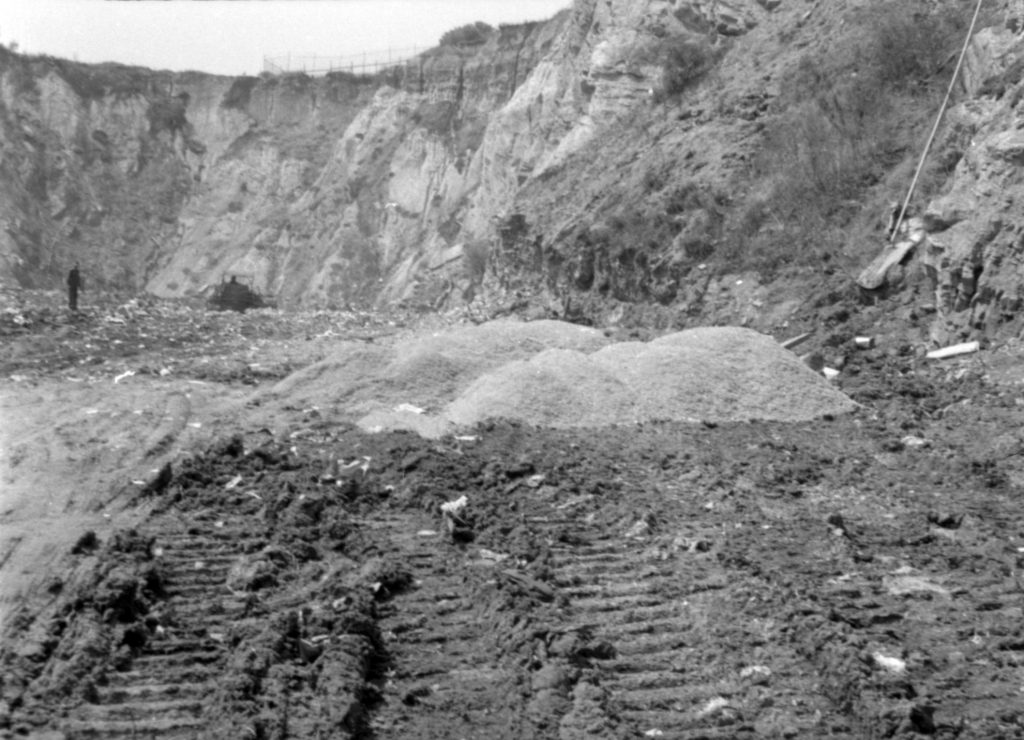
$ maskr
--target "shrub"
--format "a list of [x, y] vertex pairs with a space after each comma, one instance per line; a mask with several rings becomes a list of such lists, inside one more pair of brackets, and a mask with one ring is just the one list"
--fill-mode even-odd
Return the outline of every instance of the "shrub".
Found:
[[944, 63], [961, 39], [966, 29], [958, 11], [947, 8], [944, 12], [929, 14], [917, 12], [903, 0], [889, 0], [880, 4], [879, 12], [873, 18], [868, 30], [870, 38], [866, 51], [874, 66], [874, 72], [881, 84], [892, 86], [924, 80], [933, 76]]
[[412, 113], [412, 119], [415, 124], [438, 136], [445, 136], [451, 132], [458, 112], [458, 108], [454, 101], [443, 100], [435, 101], [426, 100], [420, 103]]
[[150, 126], [150, 133], [154, 134], [164, 131], [176, 132], [184, 128], [187, 122], [186, 111], [190, 96], [186, 93], [181, 93], [173, 97], [158, 98], [151, 101], [146, 113]]
[[443, 34], [439, 42], [441, 46], [454, 46], [459, 47], [478, 46], [484, 44], [495, 30], [485, 22], [478, 22], [465, 25], [450, 30]]
[[663, 65], [663, 90], [666, 95], [678, 95], [699, 81], [716, 63], [716, 53], [705, 40], [700, 42], [671, 40], [663, 43], [664, 60]]
[[[963, 24], [948, 9], [930, 13], [918, 12], [927, 5], [909, 0], [876, 0], [848, 16], [847, 34], [826, 53], [807, 54], [789, 75], [790, 82], [774, 116], [765, 121], [763, 146], [751, 169], [753, 195], [734, 213], [729, 226], [729, 251], [717, 256], [730, 261], [730, 268], [755, 269], [768, 274], [782, 266], [819, 261], [843, 246], [843, 231], [871, 196], [871, 189], [907, 157], [915, 157], [952, 71], [952, 65], [943, 66], [962, 41]], [[933, 174], [921, 182], [920, 198], [939, 185], [942, 167], [949, 168], [956, 160], [956, 141], [951, 141], [946, 165], [933, 160]]]
[[243, 76], [235, 79], [227, 92], [221, 102], [221, 107], [228, 109], [246, 110], [250, 102], [252, 91], [259, 81], [259, 78], [250, 76]]

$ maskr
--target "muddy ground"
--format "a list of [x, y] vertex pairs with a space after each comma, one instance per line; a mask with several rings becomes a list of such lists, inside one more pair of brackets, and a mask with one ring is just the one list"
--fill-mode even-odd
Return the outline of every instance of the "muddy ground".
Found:
[[[1024, 439], [1019, 347], [1015, 342], [940, 364], [923, 359], [917, 346], [889, 331], [871, 351], [852, 350], [850, 327], [837, 327], [811, 342], [843, 365], [840, 386], [862, 406], [852, 415], [806, 423], [646, 424], [591, 430], [547, 430], [497, 421], [432, 442], [406, 432], [368, 434], [307, 408], [255, 405], [252, 392], [321, 357], [340, 339], [386, 342], [416, 322], [351, 314], [211, 314], [184, 304], [110, 302], [75, 317], [46, 306], [53, 296], [18, 294], [0, 315], [0, 411], [3, 415], [1, 732], [3, 737], [276, 738], [752, 738], [1024, 738]], [[469, 505], [456, 517], [443, 517], [440, 506], [465, 496]]]

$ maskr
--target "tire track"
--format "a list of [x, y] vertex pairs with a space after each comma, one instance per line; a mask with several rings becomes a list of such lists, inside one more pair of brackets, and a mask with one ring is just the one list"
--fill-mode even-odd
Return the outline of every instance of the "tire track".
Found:
[[455, 548], [436, 529], [437, 521], [417, 514], [389, 514], [364, 523], [382, 538], [412, 576], [412, 586], [380, 606], [378, 623], [388, 658], [384, 672], [378, 679], [381, 696], [368, 728], [373, 739], [446, 737], [509, 737], [509, 729], [519, 724], [515, 703], [506, 690], [516, 683], [516, 672], [495, 655], [493, 621], [488, 618], [486, 599], [480, 600], [479, 579], [466, 553]]
[[[562, 543], [552, 545], [554, 584], [569, 597], [569, 621], [592, 632], [594, 642], [613, 648], [594, 662], [594, 680], [605, 692], [604, 711], [620, 722], [619, 735], [683, 740], [745, 736], [792, 736], [810, 729], [829, 708], [828, 701], [809, 692], [806, 676], [815, 674], [812, 666], [792, 649], [781, 649], [764, 634], [774, 629], [750, 607], [751, 595], [764, 592], [764, 582], [743, 570], [724, 567], [706, 541], [676, 536], [654, 534], [613, 536], [608, 529], [563, 519]], [[693, 513], [676, 512], [682, 531], [693, 530]], [[672, 511], [662, 511], [659, 529], [672, 531]], [[715, 528], [714, 521], [704, 521], [701, 528]], [[800, 697], [800, 706], [785, 704]]]
[[115, 661], [116, 670], [107, 671], [105, 684], [97, 686], [92, 702], [76, 709], [61, 729], [71, 737], [141, 737], [173, 740], [203, 736], [210, 719], [205, 713], [228, 654], [224, 638], [232, 622], [242, 616], [247, 600], [228, 591], [227, 578], [233, 563], [253, 542], [251, 526], [218, 527], [214, 520], [183, 527], [179, 517], [165, 516], [149, 521], [141, 534], [155, 537], [154, 553], [164, 579], [165, 596], [146, 619], [152, 631], [132, 659]]
[[192, 408], [191, 403], [187, 396], [181, 392], [167, 393], [164, 412], [158, 425], [147, 437], [143, 446], [143, 457], [150, 458], [158, 456], [167, 451], [178, 438], [191, 417]]

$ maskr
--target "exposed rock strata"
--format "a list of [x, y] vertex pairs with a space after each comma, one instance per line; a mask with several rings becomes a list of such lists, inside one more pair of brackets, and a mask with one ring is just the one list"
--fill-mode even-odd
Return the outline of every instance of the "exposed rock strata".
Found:
[[[502, 28], [476, 49], [438, 48], [378, 78], [346, 75], [225, 78], [0, 54], [0, 281], [57, 288], [70, 262], [82, 261], [89, 287], [146, 289], [166, 297], [201, 293], [230, 273], [245, 275], [282, 305], [409, 304], [429, 307], [472, 298], [482, 290], [549, 298], [554, 313], [572, 315], [570, 295], [671, 307], [679, 314], [758, 325], [785, 320], [794, 296], [758, 285], [755, 274], [712, 280], [701, 266], [702, 255], [726, 239], [737, 185], [760, 144], [761, 117], [772, 110], [786, 66], [777, 52], [783, 36], [797, 46], [812, 42], [859, 2], [837, 7], [758, 0], [580, 1], [548, 22]], [[1019, 36], [998, 27], [978, 32], [947, 127], [970, 144], [942, 196], [928, 206], [930, 245], [919, 254], [935, 282], [940, 316], [932, 334], [937, 343], [982, 330], [1003, 331], [1022, 305], [1017, 204], [1024, 145], [1018, 127], [1024, 57]], [[686, 44], [724, 63], [664, 108], [665, 122], [652, 117], [669, 84], [666, 53]]]
[[983, 29], [972, 42], [964, 79], [966, 97], [950, 112], [955, 124], [970, 131], [970, 143], [953, 175], [947, 192], [929, 203], [925, 215], [930, 234], [921, 258], [934, 287], [937, 316], [932, 328], [932, 339], [939, 344], [966, 337], [1020, 331], [1019, 313], [1024, 306], [1024, 196], [1024, 137], [1021, 114], [1024, 84], [1019, 73], [1024, 66], [1024, 39], [1006, 29]]
[[286, 305], [408, 301], [434, 305], [472, 287], [497, 235], [495, 220], [511, 210], [524, 184], [562, 167], [598, 134], [647, 102], [663, 74], [655, 52], [664, 39], [745, 33], [765, 11], [756, 2], [579, 2], [546, 23], [503, 27], [479, 50], [437, 49], [381, 77], [366, 79], [337, 74], [315, 80], [300, 75], [233, 79], [193, 73], [173, 74], [109, 65], [91, 66], [4, 53], [1, 60], [5, 230], [0, 237], [0, 276], [24, 285], [56, 285], [69, 261], [82, 261], [94, 285], [149, 290], [162, 295], [182, 295], [204, 290], [227, 273], [243, 273]]

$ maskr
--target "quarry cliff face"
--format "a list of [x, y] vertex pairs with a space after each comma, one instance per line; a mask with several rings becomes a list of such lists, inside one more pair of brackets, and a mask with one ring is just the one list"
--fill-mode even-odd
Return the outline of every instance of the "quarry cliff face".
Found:
[[523, 186], [563, 166], [602, 130], [647, 101], [659, 81], [659, 66], [644, 61], [639, 51], [667, 35], [745, 32], [757, 3], [581, 1], [545, 23], [501, 27], [484, 46], [466, 50], [441, 47], [383, 75], [365, 78], [336, 73], [319, 79], [298, 75], [236, 79], [24, 57], [4, 51], [0, 60], [0, 135], [3, 139], [0, 268], [2, 280], [28, 286], [55, 286], [71, 262], [81, 262], [94, 285], [147, 290], [167, 296], [201, 293], [228, 274], [240, 274], [287, 306], [408, 301], [432, 305], [471, 293]]
[[233, 79], [200, 74], [171, 74], [111, 65], [83, 65], [47, 58], [24, 58], [5, 51], [0, 59], [0, 134], [4, 142], [0, 245], [0, 279], [25, 286], [56, 286], [71, 263], [80, 261], [95, 286], [147, 290], [166, 296], [200, 293], [229, 273], [243, 275], [284, 304], [334, 305], [405, 297], [460, 233], [459, 214], [476, 183], [468, 181], [469, 163], [492, 112], [507, 101], [558, 33], [555, 23], [502, 28], [485, 46], [471, 50], [440, 49], [374, 78], [335, 73], [321, 78], [293, 75]]
[[[290, 75], [231, 78], [0, 54], [0, 282], [31, 287], [58, 287], [71, 264], [81, 262], [89, 287], [149, 291], [164, 296], [203, 295], [228, 275], [240, 275], [283, 306], [403, 305], [432, 308], [494, 296], [508, 306], [527, 299], [564, 313], [573, 301], [659, 308], [676, 326], [694, 320], [778, 328], [814, 290], [847, 285], [884, 239], [872, 210], [902, 195], [907, 178], [869, 173], [875, 185], [858, 191], [864, 216], [844, 216], [851, 201], [838, 201], [839, 221], [826, 228], [850, 230], [841, 254], [824, 255], [821, 269], [804, 256], [799, 273], [770, 285], [756, 274], [711, 276], [708, 257], [727, 265], [738, 239], [789, 238], [770, 191], [777, 173], [764, 174], [763, 151], [796, 100], [785, 90], [813, 82], [814, 67], [878, 5], [877, 0], [851, 0], [838, 4], [759, 0], [580, 0], [549, 21], [499, 28], [481, 47], [439, 47], [375, 77]], [[1024, 296], [1016, 211], [1019, 164], [1020, 38], [1003, 26], [977, 33], [962, 84], [944, 130], [945, 158], [958, 163], [928, 197], [929, 243], [912, 258], [934, 286], [936, 343], [1003, 325], [1016, 315]], [[887, 166], [897, 174], [919, 153], [911, 136]], [[913, 0], [918, 19], [939, 12], [937, 3]], [[806, 109], [817, 115], [834, 103], [830, 92]], [[939, 74], [927, 69], [914, 84], [936, 85]], [[972, 140], [962, 158], [951, 142]], [[930, 125], [930, 109], [914, 125]]]
[[929, 278], [936, 315], [930, 334], [937, 345], [980, 336], [1018, 335], [1024, 327], [1021, 317], [1024, 306], [1024, 136], [1022, 118], [1024, 95], [1024, 37], [1001, 27], [981, 30], [973, 39], [967, 59], [963, 96], [950, 112], [953, 125], [960, 127], [969, 136], [964, 155], [951, 176], [944, 193], [929, 202], [923, 216], [929, 235], [916, 258]]

